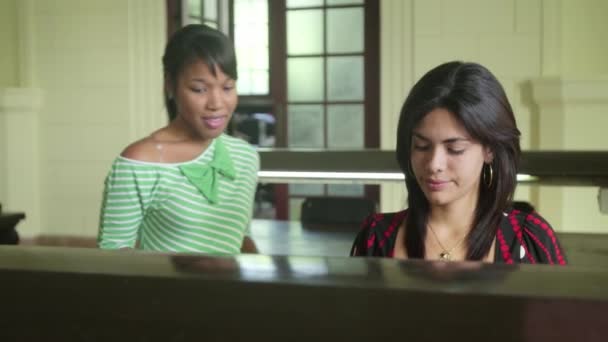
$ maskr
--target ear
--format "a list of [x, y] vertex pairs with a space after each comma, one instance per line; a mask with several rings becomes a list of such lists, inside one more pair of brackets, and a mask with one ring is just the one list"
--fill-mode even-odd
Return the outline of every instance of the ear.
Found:
[[494, 158], [494, 154], [491, 148], [489, 147], [485, 147], [483, 148], [484, 158], [484, 162], [488, 164], [490, 164], [492, 163]]

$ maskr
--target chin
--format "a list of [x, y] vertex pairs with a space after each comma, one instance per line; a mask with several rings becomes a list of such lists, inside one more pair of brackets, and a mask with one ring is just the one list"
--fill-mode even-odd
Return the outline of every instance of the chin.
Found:
[[429, 205], [434, 206], [444, 206], [450, 204], [453, 200], [453, 199], [445, 194], [432, 193], [430, 194], [425, 194]]
[[200, 137], [206, 140], [211, 140], [216, 138], [220, 136], [225, 130], [225, 127], [224, 129], [210, 130], [207, 129], [203, 130], [199, 130], [198, 133]]

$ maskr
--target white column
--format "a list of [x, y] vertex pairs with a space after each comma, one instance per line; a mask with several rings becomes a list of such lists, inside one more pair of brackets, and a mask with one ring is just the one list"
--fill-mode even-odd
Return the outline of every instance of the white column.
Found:
[[163, 93], [162, 57], [166, 40], [166, 9], [164, 0], [128, 0], [128, 32], [129, 80], [131, 135], [131, 141], [144, 137], [167, 123], [167, 116], [164, 108]]
[[5, 190], [2, 198], [3, 210], [25, 212], [26, 220], [18, 225], [19, 234], [23, 237], [35, 237], [41, 232], [40, 193], [40, 175], [42, 171], [40, 167], [39, 111], [42, 104], [42, 92], [32, 88], [8, 88], [0, 90], [0, 135], [2, 142], [0, 149], [3, 159], [3, 171], [0, 176], [4, 175], [3, 180]]
[[[562, 71], [561, 63], [562, 25], [562, 7], [561, 0], [542, 0], [541, 72], [541, 80], [532, 81], [533, 95], [533, 107], [530, 132], [534, 135], [531, 139], [530, 150], [563, 150], [564, 118], [564, 110], [559, 95], [559, 90], [554, 85]], [[540, 213], [558, 229], [562, 226], [563, 218], [562, 210], [563, 204], [563, 192], [561, 187], [531, 186], [530, 191], [530, 199]]]
[[[409, 90], [413, 84], [414, 70], [414, 0], [381, 0], [380, 5], [380, 23], [381, 39], [380, 54], [381, 62], [380, 71], [381, 75], [380, 108], [380, 149], [395, 150], [397, 125], [401, 107]], [[380, 211], [395, 211], [403, 209], [406, 201], [405, 183], [388, 183], [381, 185], [380, 197]]]
[[19, 70], [20, 87], [36, 87], [38, 81], [36, 77], [38, 73], [36, 64], [34, 61], [37, 51], [35, 47], [34, 30], [34, 4], [33, 0], [21, 0], [17, 2], [17, 14]]
[[[578, 79], [551, 77], [532, 81], [533, 99], [539, 110], [539, 150], [553, 150], [582, 151], [597, 150], [604, 151], [608, 149], [608, 142], [605, 137], [608, 120], [605, 114], [608, 109], [608, 75], [604, 76], [597, 76], [592, 79]], [[608, 217], [601, 215], [597, 204], [597, 188], [589, 187], [572, 187], [542, 186], [538, 189], [537, 207], [540, 213], [559, 231], [585, 232], [605, 232], [605, 228], [608, 224]]]
[[562, 44], [562, 7], [561, 0], [542, 0], [542, 36], [541, 71], [543, 77], [560, 75], [562, 71], [561, 61], [562, 52], [561, 48]]
[[[532, 84], [533, 100], [538, 109], [538, 117], [536, 121], [538, 128], [536, 131], [538, 135], [536, 140], [538, 144], [534, 149], [543, 150], [561, 151], [566, 149], [565, 142], [565, 132], [564, 128], [565, 122], [564, 111], [564, 107], [561, 96], [561, 81], [557, 78], [549, 78], [533, 81]], [[537, 209], [556, 229], [560, 229], [563, 225], [564, 214], [563, 205], [563, 188], [555, 186], [534, 186], [532, 193], [532, 199]]]

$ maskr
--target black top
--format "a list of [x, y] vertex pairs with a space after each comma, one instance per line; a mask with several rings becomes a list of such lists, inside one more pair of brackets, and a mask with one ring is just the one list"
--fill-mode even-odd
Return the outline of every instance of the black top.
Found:
[[[514, 209], [505, 212], [497, 231], [494, 262], [511, 264], [516, 263], [537, 263], [566, 265], [566, 258], [553, 229], [536, 211], [526, 212]], [[372, 214], [366, 218], [351, 250], [351, 256], [368, 256], [393, 257], [395, 243], [398, 231], [407, 216], [407, 210], [394, 213], [386, 213]]]

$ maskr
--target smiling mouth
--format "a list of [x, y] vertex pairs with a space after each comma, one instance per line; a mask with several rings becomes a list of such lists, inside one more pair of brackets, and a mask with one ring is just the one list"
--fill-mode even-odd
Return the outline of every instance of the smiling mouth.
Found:
[[203, 117], [202, 120], [205, 125], [206, 126], [211, 129], [215, 129], [219, 128], [223, 126], [227, 119], [227, 116], [223, 115], [221, 116], [215, 116]]

